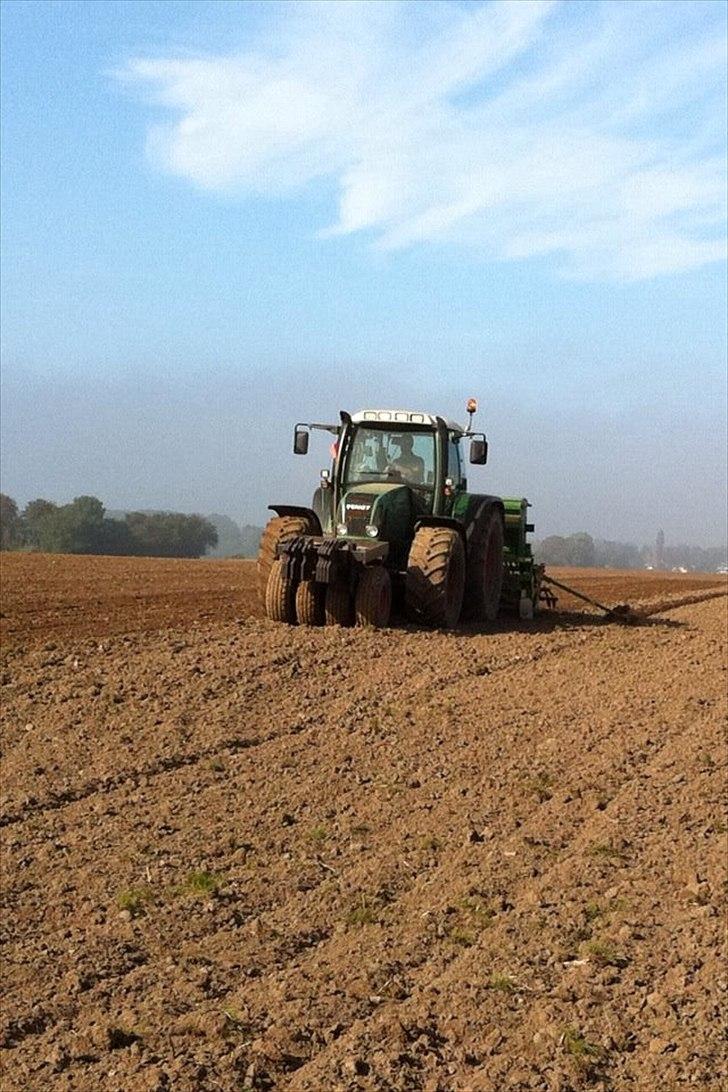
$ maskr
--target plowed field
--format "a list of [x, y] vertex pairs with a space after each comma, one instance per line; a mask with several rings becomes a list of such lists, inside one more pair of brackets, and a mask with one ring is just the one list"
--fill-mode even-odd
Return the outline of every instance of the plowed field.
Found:
[[716, 576], [554, 571], [606, 602], [640, 601], [645, 617], [633, 628], [606, 624], [564, 596], [559, 611], [528, 624], [505, 619], [489, 631], [428, 632], [402, 626], [382, 632], [278, 627], [259, 617], [251, 563], [5, 555], [3, 561], [2, 761], [3, 908], [2, 1089], [73, 1092], [408, 1089], [447, 1092], [499, 1092], [503, 1089], [717, 1090], [725, 1086], [726, 897], [725, 580]]

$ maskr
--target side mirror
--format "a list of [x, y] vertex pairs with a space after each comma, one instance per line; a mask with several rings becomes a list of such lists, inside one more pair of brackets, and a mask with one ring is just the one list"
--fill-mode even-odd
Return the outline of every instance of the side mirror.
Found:
[[294, 445], [293, 450], [296, 455], [307, 455], [309, 444], [309, 435], [308, 430], [296, 428], [294, 435]]
[[482, 465], [487, 464], [488, 446], [487, 442], [484, 438], [474, 439], [471, 442], [469, 452], [469, 461], [471, 464]]

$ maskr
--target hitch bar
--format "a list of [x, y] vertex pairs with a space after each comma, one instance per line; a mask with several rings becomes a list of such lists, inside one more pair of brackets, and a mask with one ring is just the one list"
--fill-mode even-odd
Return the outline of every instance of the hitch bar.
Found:
[[575, 589], [560, 582], [549, 576], [543, 575], [542, 583], [548, 584], [560, 589], [604, 612], [607, 617], [625, 624], [635, 624], [638, 620], [638, 616], [628, 604], [619, 604], [613, 607], [609, 607]]

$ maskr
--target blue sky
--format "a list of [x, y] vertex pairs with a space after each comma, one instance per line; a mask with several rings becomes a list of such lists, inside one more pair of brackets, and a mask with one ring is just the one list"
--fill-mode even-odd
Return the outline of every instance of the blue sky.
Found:
[[333, 4], [6, 1], [3, 5], [3, 489], [20, 500], [95, 492], [109, 505], [223, 512], [261, 522], [267, 501], [305, 499], [318, 464], [289, 456], [293, 420], [334, 416], [340, 406], [407, 404], [459, 416], [466, 396], [478, 394], [493, 456], [477, 487], [531, 497], [539, 531], [588, 529], [606, 537], [650, 538], [663, 525], [669, 538], [705, 542], [725, 539], [725, 82], [726, 8], [721, 2]]

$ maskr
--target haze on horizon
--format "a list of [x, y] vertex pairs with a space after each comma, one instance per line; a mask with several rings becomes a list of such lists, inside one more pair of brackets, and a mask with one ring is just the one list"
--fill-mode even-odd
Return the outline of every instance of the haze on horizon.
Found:
[[292, 428], [298, 420], [335, 420], [340, 407], [406, 406], [463, 418], [466, 397], [477, 395], [491, 461], [470, 475], [475, 489], [530, 497], [538, 536], [586, 530], [599, 537], [648, 543], [661, 526], [669, 541], [713, 546], [726, 540], [726, 8], [709, 2], [274, 3], [10, 2], [3, 17], [2, 489], [22, 504], [39, 495], [58, 502], [93, 493], [111, 509], [154, 508], [227, 513], [240, 522], [263, 523], [269, 501], [305, 502], [327, 460], [327, 442], [319, 437], [306, 460], [292, 456]]

